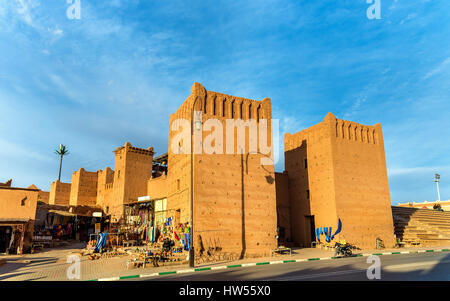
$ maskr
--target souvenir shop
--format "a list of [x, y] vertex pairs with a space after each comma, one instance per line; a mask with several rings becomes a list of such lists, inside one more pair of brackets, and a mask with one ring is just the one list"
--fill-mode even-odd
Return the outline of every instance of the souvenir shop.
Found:
[[153, 245], [157, 243], [161, 243], [166, 239], [173, 241], [174, 247], [181, 248], [185, 250], [189, 250], [190, 244], [190, 236], [189, 238], [190, 228], [189, 223], [180, 224], [179, 215], [176, 210], [167, 210], [167, 199], [160, 199], [158, 200], [146, 200], [126, 205], [125, 210], [125, 224], [118, 230], [125, 235], [125, 240], [136, 241], [136, 245]]
[[44, 208], [38, 208], [37, 219], [35, 225], [34, 240], [40, 240], [41, 237], [45, 237], [49, 240], [72, 240], [72, 239], [84, 241], [88, 241], [90, 234], [95, 233], [95, 225], [101, 222], [102, 218], [86, 214], [74, 213], [69, 211]]

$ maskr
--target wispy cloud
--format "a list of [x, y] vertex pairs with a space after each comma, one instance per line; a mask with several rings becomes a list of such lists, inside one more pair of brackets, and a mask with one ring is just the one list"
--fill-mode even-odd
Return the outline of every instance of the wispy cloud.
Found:
[[427, 72], [423, 78], [423, 79], [427, 79], [434, 75], [439, 73], [443, 71], [444, 70], [449, 66], [450, 66], [450, 57], [448, 57], [442, 61], [439, 65], [428, 72]]
[[435, 174], [434, 173], [441, 171], [439, 170], [449, 170], [450, 166], [446, 166], [444, 167], [441, 166], [437, 167], [419, 167], [399, 168], [388, 168], [388, 172], [389, 176], [399, 176], [403, 175], [420, 174], [429, 174], [431, 179], [431, 177]]
[[23, 145], [2, 139], [0, 139], [0, 156], [6, 157], [10, 157], [12, 154], [17, 160], [24, 159], [29, 159], [43, 161], [48, 162], [52, 161], [50, 157], [41, 153], [40, 151], [33, 149], [26, 145]]

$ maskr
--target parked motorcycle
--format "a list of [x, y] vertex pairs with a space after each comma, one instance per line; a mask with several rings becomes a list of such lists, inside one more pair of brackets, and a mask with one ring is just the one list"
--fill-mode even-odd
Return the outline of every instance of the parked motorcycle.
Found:
[[347, 244], [342, 244], [338, 242], [336, 242], [335, 247], [335, 252], [334, 256], [336, 257], [338, 255], [343, 255], [344, 257], [351, 256], [352, 256], [352, 249], [351, 251], [352, 246], [350, 244], [346, 243]]

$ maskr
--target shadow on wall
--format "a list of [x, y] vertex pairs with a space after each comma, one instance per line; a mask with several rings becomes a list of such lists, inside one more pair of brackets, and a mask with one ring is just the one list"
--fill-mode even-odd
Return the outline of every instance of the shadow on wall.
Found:
[[285, 169], [289, 175], [289, 193], [291, 212], [291, 234], [294, 245], [301, 247], [311, 247], [311, 243], [316, 240], [313, 234], [316, 230], [312, 226], [309, 219], [312, 215], [311, 211], [310, 198], [309, 176], [308, 167], [308, 148], [306, 140], [303, 140], [300, 146], [285, 152]]
[[[241, 200], [242, 208], [241, 206], [242, 214], [242, 250], [240, 255], [240, 259], [243, 259], [245, 255], [246, 250], [245, 231], [245, 200], [244, 179], [244, 161], [243, 154], [241, 154]], [[247, 174], [248, 172], [248, 161], [247, 163]], [[248, 156], [247, 154], [247, 158], [248, 160]]]

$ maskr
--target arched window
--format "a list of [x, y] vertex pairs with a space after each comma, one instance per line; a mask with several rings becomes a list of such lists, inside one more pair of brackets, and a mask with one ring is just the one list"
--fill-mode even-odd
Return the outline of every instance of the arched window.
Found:
[[226, 113], [226, 99], [223, 98], [222, 101], [222, 117], [223, 117], [227, 116], [225, 115]]
[[234, 118], [235, 116], [235, 109], [234, 111], [235, 102], [236, 101], [232, 100], [231, 105], [231, 118]]

